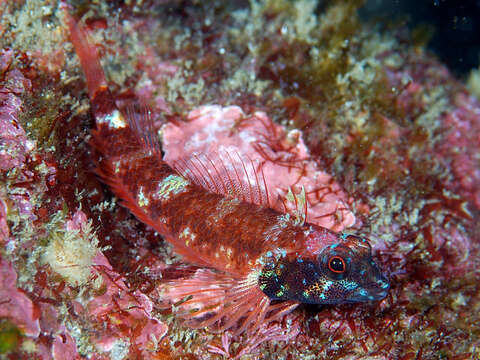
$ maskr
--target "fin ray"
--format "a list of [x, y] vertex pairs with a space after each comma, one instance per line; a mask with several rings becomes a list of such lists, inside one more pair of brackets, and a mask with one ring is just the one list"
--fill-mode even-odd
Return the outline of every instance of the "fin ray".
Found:
[[178, 159], [171, 165], [176, 171], [197, 185], [211, 192], [238, 199], [242, 201], [266, 207], [271, 208], [270, 197], [264, 173], [261, 164], [257, 167], [253, 160], [244, 161], [241, 156], [237, 152], [235, 157], [231, 155], [229, 151], [224, 151], [220, 153], [215, 153], [214, 156], [203, 154], [192, 154], [192, 159]]
[[282, 302], [282, 304], [271, 304], [270, 300], [258, 287], [256, 277], [251, 274], [242, 277], [238, 277], [225, 273], [220, 273], [210, 269], [198, 269], [192, 277], [173, 280], [162, 285], [160, 297], [164, 304], [175, 304], [178, 311], [176, 315], [184, 319], [189, 327], [199, 328], [206, 327], [215, 332], [228, 330], [232, 330], [236, 335], [246, 332], [252, 333], [258, 330], [260, 326], [277, 318], [276, 313], [282, 312], [282, 315], [295, 307], [297, 303], [290, 301]]
[[135, 134], [142, 145], [151, 154], [155, 154], [161, 156], [161, 148], [158, 136], [154, 128], [154, 125], [150, 110], [147, 105], [143, 104], [140, 105], [133, 103], [126, 106], [122, 112], [128, 123], [130, 128]]
[[67, 5], [64, 5], [64, 17], [68, 27], [70, 39], [74, 46], [80, 61], [81, 66], [84, 70], [87, 82], [87, 85], [90, 99], [94, 99], [100, 89], [107, 89], [107, 83], [103, 69], [100, 63], [96, 48], [89, 40], [88, 34], [84, 28], [80, 26], [74, 18], [69, 14]]

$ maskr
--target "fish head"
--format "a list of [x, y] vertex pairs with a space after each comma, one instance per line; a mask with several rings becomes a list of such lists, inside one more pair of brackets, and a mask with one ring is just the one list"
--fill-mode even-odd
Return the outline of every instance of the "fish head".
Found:
[[372, 258], [372, 250], [369, 241], [363, 238], [352, 235], [343, 234], [339, 236], [340, 242], [326, 246], [318, 256], [316, 267], [316, 279], [307, 291], [315, 302], [333, 304], [350, 303], [381, 300], [387, 296], [390, 285], [389, 281]]
[[338, 235], [330, 233], [332, 241], [317, 252], [313, 257], [309, 256], [283, 257], [268, 264], [261, 272], [259, 278], [259, 284], [262, 291], [273, 300], [291, 300], [313, 304], [341, 304], [381, 300], [387, 296], [390, 285], [389, 281], [383, 274], [373, 259], [371, 246], [367, 240], [353, 235]]

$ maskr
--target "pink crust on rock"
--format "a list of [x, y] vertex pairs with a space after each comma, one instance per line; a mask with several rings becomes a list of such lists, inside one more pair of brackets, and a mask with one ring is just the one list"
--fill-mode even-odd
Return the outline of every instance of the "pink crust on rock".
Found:
[[39, 336], [40, 332], [39, 320], [35, 315], [35, 310], [33, 302], [26, 296], [24, 292], [19, 289], [16, 284], [17, 280], [17, 275], [11, 263], [5, 259], [0, 257], [0, 318], [6, 318], [16, 325], [25, 335], [35, 337]]
[[[59, 306], [63, 301], [71, 311], [71, 326], [76, 326], [76, 319], [82, 319], [90, 327], [84, 331], [90, 332], [89, 343], [98, 349], [96, 351], [113, 353], [122, 347], [129, 353], [138, 353], [145, 359], [154, 359], [152, 352], [168, 330], [168, 326], [161, 322], [152, 314], [153, 304], [142, 292], [129, 290], [125, 284], [124, 279], [118, 272], [114, 271], [103, 253], [98, 252], [91, 267], [91, 278], [85, 289], [89, 288], [90, 294], [88, 302], [81, 302], [71, 298], [71, 287], [49, 281], [39, 281], [36, 285], [33, 293], [28, 293], [17, 287], [17, 272], [10, 262], [0, 256], [0, 319], [7, 319], [21, 331], [21, 342], [30, 341], [35, 350], [27, 358], [66, 360], [79, 359], [75, 335], [80, 336], [63, 323]], [[83, 211], [77, 210], [63, 225], [67, 231], [77, 230], [82, 231], [89, 219]], [[3, 227], [5, 214], [4, 203], [0, 197], [0, 222], [2, 234], [1, 240], [6, 243], [10, 240], [8, 227]], [[49, 336], [51, 343], [42, 342], [42, 336]], [[58, 294], [56, 289], [61, 289], [63, 296], [57, 298]], [[39, 278], [43, 278], [44, 272], [39, 271]]]
[[138, 62], [139, 70], [148, 75], [145, 79], [138, 84], [135, 92], [137, 97], [146, 103], [151, 99], [153, 99], [151, 103], [154, 109], [154, 113], [172, 114], [172, 110], [162, 94], [158, 92], [159, 86], [166, 84], [167, 80], [171, 79], [179, 70], [178, 66], [166, 61], [163, 61], [161, 57], [156, 54], [154, 49], [146, 45], [145, 53], [138, 56], [139, 64]]
[[457, 185], [451, 184], [450, 186], [454, 191], [458, 191], [473, 202], [478, 209], [480, 209], [480, 159], [478, 155], [480, 151], [480, 144], [479, 140], [480, 128], [480, 103], [471, 96], [463, 94], [458, 94], [454, 99], [454, 105], [458, 107], [445, 115], [443, 127], [447, 130], [445, 138], [438, 147], [438, 152], [440, 156], [452, 159], [452, 170], [458, 180], [461, 189], [456, 189]]
[[2, 50], [0, 53], [0, 75], [4, 76], [3, 83], [5, 85], [0, 86], [0, 144], [2, 145], [0, 151], [0, 171], [7, 171], [20, 166], [24, 163], [26, 156], [34, 147], [34, 143], [27, 139], [27, 135], [18, 122], [18, 117], [23, 110], [23, 102], [21, 98], [22, 94], [31, 90], [31, 82], [17, 69], [7, 70], [13, 58], [13, 50]]
[[56, 335], [53, 341], [52, 349], [52, 353], [53, 359], [58, 360], [63, 360], [78, 359], [80, 358], [78, 354], [76, 349], [76, 345], [75, 341], [69, 333], [65, 333], [61, 335]]
[[[157, 342], [166, 334], [168, 327], [152, 315], [153, 305], [151, 300], [145, 295], [139, 291], [130, 291], [125, 284], [124, 278], [114, 271], [104, 254], [100, 252], [94, 257], [92, 268], [93, 277], [100, 277], [102, 281], [102, 287], [106, 290], [103, 294], [95, 297], [88, 302], [85, 309], [92, 321], [96, 320], [108, 327], [108, 331], [98, 334], [98, 337], [91, 340], [103, 351], [112, 351], [118, 342], [123, 342], [127, 331], [131, 344], [141, 349], [144, 358], [150, 358], [146, 352], [155, 348]], [[84, 212], [77, 210], [70, 220], [65, 223], [66, 230], [82, 230], [82, 225], [88, 222], [88, 218]]]
[[118, 273], [113, 270], [106, 257], [101, 252], [94, 258], [94, 264], [95, 272], [100, 276], [106, 289], [105, 293], [92, 299], [87, 305], [88, 312], [89, 316], [106, 325], [109, 329], [93, 341], [103, 351], [112, 351], [116, 343], [123, 342], [128, 332], [128, 340], [133, 342], [133, 346], [138, 347], [141, 351], [144, 359], [151, 359], [149, 351], [153, 350], [166, 333], [168, 329], [166, 325], [154, 317], [152, 313], [153, 307], [152, 301], [145, 295], [139, 291], [130, 291], [125, 284], [123, 278]]
[[[220, 157], [228, 164], [228, 157], [221, 155], [227, 153], [234, 159], [240, 157], [245, 164], [252, 160], [264, 173], [271, 205], [276, 210], [285, 211], [283, 200], [286, 196], [290, 186], [295, 194], [300, 192], [303, 186], [305, 190], [308, 208], [306, 221], [339, 232], [355, 223], [355, 217], [348, 207], [348, 197], [330, 175], [318, 169], [317, 164], [309, 158], [308, 151], [298, 130], [287, 131], [280, 125], [273, 123], [265, 112], [257, 111], [251, 115], [246, 115], [239, 106], [222, 107], [218, 105], [207, 105], [192, 110], [188, 115], [188, 123], [168, 123], [161, 128], [165, 162], [172, 164], [179, 160], [192, 158], [192, 154], [206, 155], [210, 158]], [[287, 208], [291, 207], [293, 203], [287, 203]]]
[[7, 206], [5, 201], [3, 192], [1, 190], [0, 193], [0, 245], [4, 245], [6, 243], [7, 239], [9, 236], [9, 230], [6, 218], [7, 216]]

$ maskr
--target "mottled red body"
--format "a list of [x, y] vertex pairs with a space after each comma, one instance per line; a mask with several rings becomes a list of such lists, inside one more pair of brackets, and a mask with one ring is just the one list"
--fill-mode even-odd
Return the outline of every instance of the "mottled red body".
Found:
[[[129, 113], [125, 116], [117, 108], [106, 86], [106, 82], [95, 52], [75, 22], [67, 15], [71, 36], [85, 72], [97, 127], [93, 134], [93, 144], [98, 154], [97, 172], [136, 217], [152, 227], [168, 240], [187, 262], [203, 267], [190, 275], [166, 284], [162, 288], [161, 296], [172, 303], [190, 297], [180, 305], [184, 317], [190, 319], [192, 325], [203, 326], [215, 325], [220, 329], [235, 328], [237, 332], [252, 330], [292, 309], [300, 302], [333, 304], [382, 299], [390, 286], [371, 259], [371, 250], [367, 241], [348, 235], [337, 235], [324, 228], [304, 223], [301, 217], [278, 212], [270, 208], [258, 174], [254, 172], [254, 179], [249, 178], [245, 162], [240, 161], [234, 173], [221, 177], [217, 168], [225, 164], [209, 160], [182, 163], [182, 174], [163, 161], [148, 114]], [[286, 300], [271, 304], [272, 300]]]

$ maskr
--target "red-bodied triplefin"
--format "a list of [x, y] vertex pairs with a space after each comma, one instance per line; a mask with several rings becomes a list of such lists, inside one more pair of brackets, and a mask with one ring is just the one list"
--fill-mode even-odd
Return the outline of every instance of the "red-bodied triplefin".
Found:
[[238, 159], [238, 154], [226, 155], [236, 165], [235, 171], [223, 172], [225, 163], [208, 159], [182, 162], [177, 166], [171, 166], [164, 162], [148, 111], [124, 113], [118, 109], [110, 92], [95, 48], [88, 41], [83, 30], [70, 15], [66, 14], [71, 39], [85, 74], [92, 108], [96, 121], [96, 128], [92, 131], [93, 145], [98, 155], [96, 172], [122, 202], [139, 220], [152, 227], [173, 245], [175, 252], [183, 256], [184, 261], [199, 267], [194, 273], [166, 283], [163, 287], [163, 296], [172, 303], [182, 300], [178, 314], [187, 320], [191, 326], [202, 327], [208, 326], [220, 330], [231, 329], [237, 333], [256, 330], [262, 325], [280, 317], [301, 303], [320, 304], [337, 304], [381, 300], [388, 294], [389, 282], [372, 259], [371, 246], [367, 240], [353, 235], [332, 233], [328, 229], [304, 222], [305, 217], [276, 211], [270, 208], [265, 181], [261, 173], [247, 171], [250, 162]]

